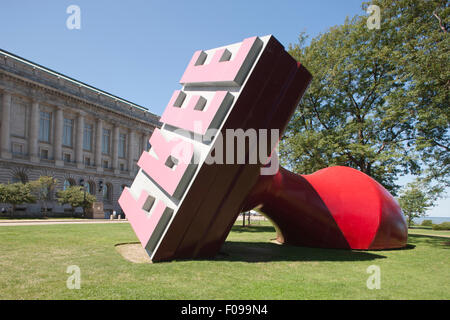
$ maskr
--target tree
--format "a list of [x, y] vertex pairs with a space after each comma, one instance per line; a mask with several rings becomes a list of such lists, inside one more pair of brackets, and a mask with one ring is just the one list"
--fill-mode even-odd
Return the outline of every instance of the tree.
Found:
[[38, 201], [40, 201], [44, 209], [43, 216], [45, 217], [47, 213], [48, 205], [48, 201], [50, 201], [54, 189], [57, 183], [57, 179], [49, 176], [42, 176], [37, 180], [29, 182], [30, 188], [33, 193]]
[[[448, 107], [444, 103], [448, 88], [430, 85], [430, 80], [449, 79], [448, 70], [439, 73], [427, 72], [427, 77], [421, 75], [420, 68], [433, 63], [433, 70], [443, 63], [448, 56], [444, 45], [422, 47], [413, 52], [411, 46], [420, 39], [429, 39], [430, 44], [439, 40], [448, 44], [448, 37], [436, 30], [428, 18], [431, 9], [441, 12], [446, 6], [443, 1], [428, 1], [425, 7], [420, 0], [388, 1], [374, 1], [381, 7], [381, 30], [367, 30], [367, 16], [357, 16], [313, 39], [306, 45], [307, 36], [301, 33], [298, 44], [290, 46], [289, 52], [313, 74], [313, 81], [300, 103], [282, 139], [280, 150], [282, 162], [296, 172], [307, 174], [332, 165], [343, 165], [355, 168], [373, 177], [395, 195], [399, 187], [395, 182], [400, 174], [420, 174], [424, 162], [432, 160], [441, 166], [437, 176], [444, 177], [448, 172], [448, 153], [438, 151], [439, 145], [448, 146]], [[414, 37], [410, 27], [401, 27], [401, 23], [422, 21], [426, 20], [428, 29], [420, 28], [421, 35]], [[437, 119], [432, 118], [433, 111], [437, 114]], [[418, 108], [418, 101], [423, 107]]]
[[12, 214], [14, 214], [16, 209], [16, 205], [27, 203], [34, 203], [36, 200], [34, 196], [31, 193], [29, 184], [17, 183], [12, 184], [0, 185], [0, 203], [7, 203], [12, 205]]
[[72, 208], [72, 212], [74, 213], [75, 208], [79, 207], [87, 209], [92, 207], [92, 205], [96, 200], [95, 196], [91, 195], [91, 194], [86, 192], [82, 186], [72, 186], [64, 190], [57, 192], [58, 203], [64, 204], [69, 204]]
[[448, 105], [450, 100], [450, 71], [448, 67], [450, 60], [450, 45], [448, 20], [450, 11], [449, 3], [445, 0], [398, 0], [394, 2], [390, 0], [378, 0], [373, 2], [382, 8], [382, 25], [385, 30], [398, 30], [397, 35], [401, 40], [390, 44], [391, 60], [397, 65], [394, 75], [407, 84], [395, 95], [390, 95], [391, 103], [397, 103], [413, 111], [412, 123], [414, 128], [414, 146], [426, 168], [425, 174], [430, 178], [443, 184], [449, 186], [450, 166], [450, 138], [449, 134], [450, 110]]
[[413, 219], [425, 216], [428, 209], [434, 206], [434, 202], [435, 198], [432, 193], [427, 193], [427, 192], [418, 181], [407, 184], [405, 188], [401, 190], [400, 195], [398, 199], [399, 204], [407, 220], [408, 226], [410, 227]]

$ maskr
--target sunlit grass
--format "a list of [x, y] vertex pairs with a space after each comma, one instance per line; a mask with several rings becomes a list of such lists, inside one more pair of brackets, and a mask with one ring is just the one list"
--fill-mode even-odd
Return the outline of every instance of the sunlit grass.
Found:
[[[214, 260], [180, 261], [149, 264], [134, 264], [124, 259], [116, 250], [114, 244], [138, 241], [129, 224], [80, 224], [0, 227], [0, 299], [7, 299], [450, 299], [450, 238], [409, 235], [409, 248], [402, 250], [370, 251], [353, 251], [280, 246], [269, 242], [275, 235], [274, 229], [265, 222], [258, 226], [248, 227], [234, 226], [221, 252]], [[81, 268], [81, 290], [71, 290], [66, 287], [67, 269], [72, 264]], [[369, 275], [366, 271], [370, 265], [378, 265], [381, 271], [381, 289], [369, 290], [365, 284]]]

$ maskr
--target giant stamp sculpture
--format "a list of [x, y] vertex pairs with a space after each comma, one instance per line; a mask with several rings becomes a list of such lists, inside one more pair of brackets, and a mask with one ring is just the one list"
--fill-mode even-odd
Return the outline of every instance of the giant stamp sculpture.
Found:
[[[150, 139], [151, 149], [143, 152], [138, 162], [140, 169], [132, 185], [124, 189], [119, 202], [137, 236], [153, 261], [212, 257], [219, 251], [240, 212], [256, 207], [270, 218], [276, 226], [279, 242], [318, 247], [360, 249], [382, 249], [406, 246], [407, 233], [405, 221], [399, 207], [391, 195], [378, 183], [359, 171], [344, 167], [327, 168], [306, 176], [296, 175], [282, 168], [276, 171], [276, 153], [271, 157], [279, 137], [284, 131], [299, 101], [312, 78], [309, 72], [292, 58], [273, 36], [247, 38], [240, 43], [205, 51], [195, 52], [180, 81], [182, 89], [174, 92], [161, 118], [162, 128], [154, 131]], [[260, 154], [259, 160], [254, 161], [254, 154]], [[257, 138], [252, 141], [250, 132]]]

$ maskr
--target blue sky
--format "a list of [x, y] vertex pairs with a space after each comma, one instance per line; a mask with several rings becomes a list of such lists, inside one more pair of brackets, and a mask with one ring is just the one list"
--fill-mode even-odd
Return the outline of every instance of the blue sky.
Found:
[[[250, 0], [206, 1], [202, 0], [182, 1], [175, 0], [165, 1], [131, 0], [127, 1], [85, 0], [50, 0], [33, 1], [18, 0], [14, 1], [2, 1], [0, 5], [0, 48], [147, 108], [152, 112], [161, 115], [174, 90], [180, 88], [178, 82], [194, 51], [201, 49], [208, 49], [241, 41], [246, 37], [273, 34], [286, 48], [291, 43], [296, 43], [299, 33], [304, 31], [311, 36], [324, 32], [331, 26], [342, 24], [347, 16], [351, 17], [357, 14], [365, 14], [361, 7], [362, 0], [296, 0], [260, 1]], [[81, 30], [71, 30], [66, 27], [67, 14], [66, 10], [72, 4], [81, 8]], [[450, 216], [450, 199], [446, 199], [429, 212], [429, 216]]]

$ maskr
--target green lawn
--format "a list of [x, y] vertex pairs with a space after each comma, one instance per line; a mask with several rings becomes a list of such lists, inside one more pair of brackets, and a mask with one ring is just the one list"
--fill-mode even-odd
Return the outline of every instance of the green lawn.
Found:
[[[134, 264], [123, 259], [113, 245], [120, 243], [138, 241], [129, 224], [69, 224], [61, 225], [0, 227], [0, 299], [7, 299], [450, 299], [450, 238], [410, 235], [408, 249], [364, 252], [354, 251], [318, 249], [275, 245], [268, 241], [275, 236], [274, 229], [267, 225], [243, 228], [235, 225], [223, 248], [223, 253], [213, 260], [191, 261], [180, 261], [150, 264]], [[81, 270], [81, 290], [71, 290], [66, 287], [67, 274], [66, 270], [69, 265], [78, 265]], [[381, 271], [381, 289], [369, 290], [366, 286], [368, 275], [365, 270], [371, 265], [378, 265]]]
[[15, 220], [20, 221], [27, 220], [34, 221], [53, 220], [78, 220], [83, 218], [69, 217], [25, 217], [27, 216], [22, 217], [8, 216], [3, 215], [5, 216], [0, 216], [0, 222], [2, 222], [2, 220]]
[[443, 236], [450, 237], [450, 230], [432, 230], [432, 228], [430, 227], [416, 227], [414, 228], [410, 228], [408, 232], [408, 233], [413, 235], [415, 234], [432, 235], [439, 236]]

